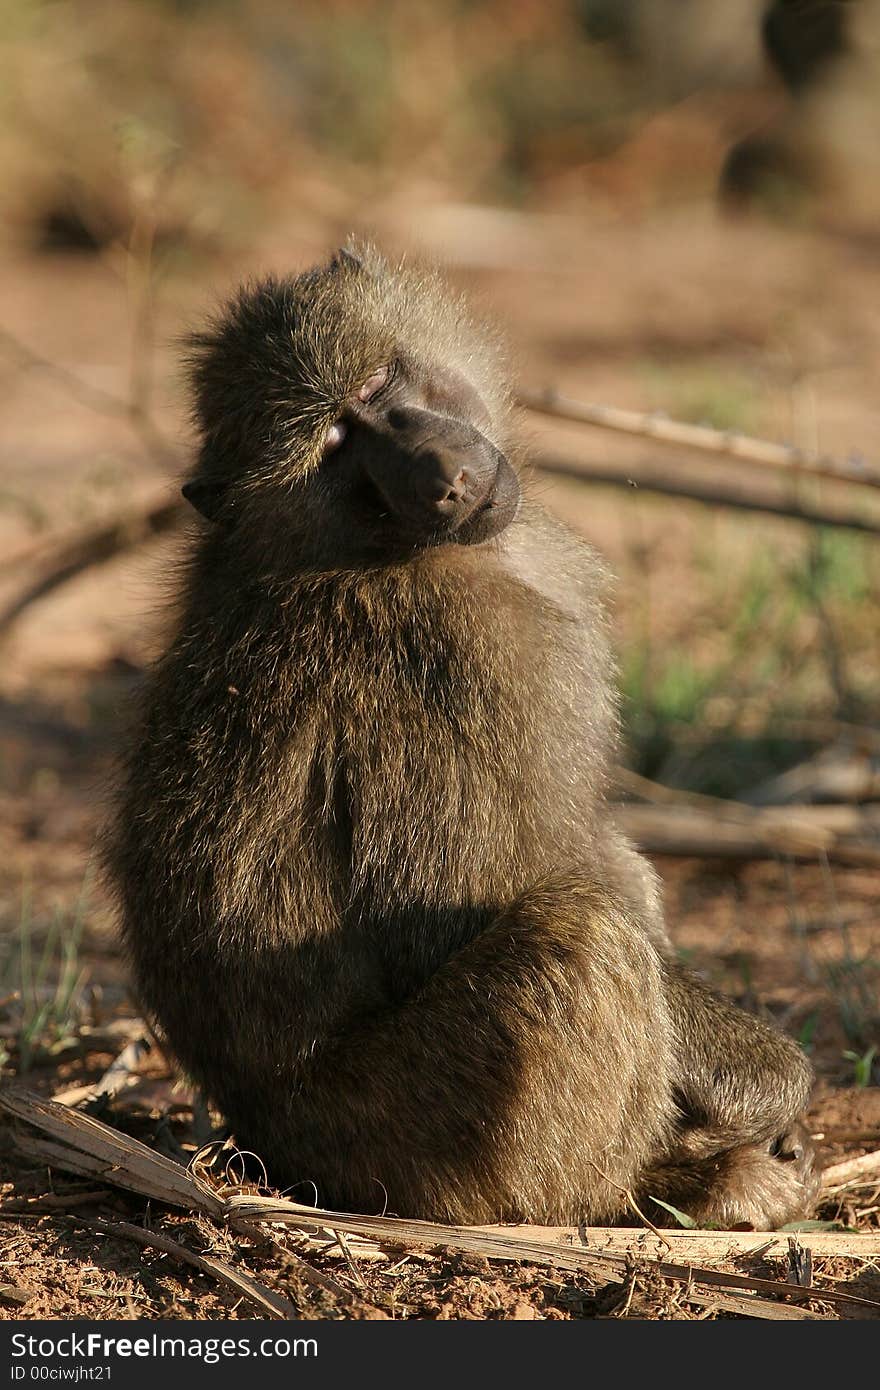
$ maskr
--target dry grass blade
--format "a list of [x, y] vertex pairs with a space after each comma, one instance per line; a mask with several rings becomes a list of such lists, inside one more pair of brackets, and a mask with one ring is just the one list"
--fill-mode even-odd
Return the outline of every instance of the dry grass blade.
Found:
[[135, 1242], [142, 1247], [162, 1251], [181, 1263], [186, 1264], [219, 1281], [238, 1294], [243, 1296], [273, 1319], [284, 1320], [295, 1319], [298, 1315], [294, 1306], [287, 1300], [250, 1276], [214, 1256], [197, 1254], [163, 1234], [147, 1230], [122, 1221], [108, 1221], [102, 1219], [87, 1223], [96, 1229]]

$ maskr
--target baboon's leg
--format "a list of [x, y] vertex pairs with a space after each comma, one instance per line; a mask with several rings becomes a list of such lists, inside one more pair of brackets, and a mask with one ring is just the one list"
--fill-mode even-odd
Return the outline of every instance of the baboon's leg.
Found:
[[286, 1114], [266, 1117], [266, 1131], [247, 1139], [287, 1182], [315, 1181], [321, 1202], [382, 1208], [408, 1215], [472, 1222], [527, 1218], [564, 1221], [611, 1219], [626, 1206], [619, 1187], [630, 1187], [669, 1131], [674, 1111], [671, 1095], [672, 1038], [664, 992], [662, 963], [642, 931], [585, 878], [555, 879], [528, 892], [442, 967], [417, 995], [316, 1052], [313, 1069], [303, 1078]]
[[718, 996], [674, 964], [666, 966], [668, 995], [676, 1037], [677, 1069], [673, 1092], [682, 1116], [671, 1154], [642, 1181], [642, 1192], [671, 1202], [697, 1219], [728, 1225], [749, 1221], [756, 1226], [774, 1226], [807, 1213], [817, 1191], [813, 1144], [798, 1118], [809, 1097], [813, 1077], [811, 1067], [799, 1047], [781, 1033]]

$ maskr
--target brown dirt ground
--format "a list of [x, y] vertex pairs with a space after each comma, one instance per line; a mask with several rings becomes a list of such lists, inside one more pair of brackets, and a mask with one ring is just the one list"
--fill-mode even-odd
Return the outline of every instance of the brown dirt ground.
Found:
[[[760, 427], [775, 436], [796, 434], [807, 379], [811, 425], [827, 448], [844, 452], [877, 439], [880, 325], [872, 250], [843, 239], [720, 228], [706, 209], [619, 224], [566, 217], [521, 222], [514, 264], [468, 269], [469, 229], [440, 208], [429, 237], [511, 328], [523, 376], [622, 404], [651, 405], [641, 366], [657, 359], [754, 372], [761, 401]], [[628, 1287], [597, 1287], [589, 1278], [455, 1255], [398, 1252], [381, 1260], [309, 1252], [304, 1258], [346, 1290], [343, 1296], [318, 1287], [278, 1251], [108, 1191], [90, 1204], [21, 1215], [9, 1203], [51, 1195], [74, 1198], [89, 1185], [15, 1158], [7, 1135], [0, 1137], [0, 1282], [26, 1291], [21, 1307], [0, 1292], [0, 1317], [251, 1317], [254, 1310], [214, 1280], [89, 1226], [97, 1215], [153, 1224], [193, 1250], [220, 1253], [284, 1294], [303, 1317], [548, 1318], [611, 1316], [689, 1318], [726, 1315], [694, 1304], [645, 1265], [634, 1267]], [[140, 668], [155, 646], [157, 592], [171, 572], [174, 543], [164, 541], [94, 571], [27, 612], [5, 643], [0, 674], [0, 934], [11, 940], [30, 898], [35, 942], [43, 939], [55, 908], [69, 915], [83, 885], [122, 707]], [[745, 865], [671, 860], [660, 863], [676, 944], [706, 977], [810, 1041], [820, 1081], [809, 1119], [832, 1160], [880, 1147], [880, 1089], [854, 1087], [842, 1019], [847, 1007], [871, 1013], [880, 938], [876, 872], [779, 861]], [[81, 402], [50, 374], [5, 360], [0, 373], [4, 449], [0, 528], [2, 554], [23, 555], [42, 535], [100, 517], [156, 488], [169, 474], [126, 423]], [[680, 644], [708, 601], [688, 558], [705, 533], [784, 554], [799, 543], [792, 527], [750, 518], [712, 518], [688, 505], [546, 484], [547, 501], [602, 549], [619, 575], [615, 619], [621, 632], [641, 580], [630, 559], [636, 543], [652, 555], [652, 628]], [[121, 288], [101, 261], [17, 256], [0, 265], [4, 328], [96, 388], [126, 393], [128, 328]], [[157, 304], [156, 417], [171, 438], [185, 436], [170, 341], [216, 291], [248, 270], [304, 264], [359, 221], [355, 207], [308, 229], [280, 222], [244, 257], [232, 257], [162, 284]], [[132, 1012], [106, 897], [92, 886], [81, 953], [88, 975], [86, 1021], [99, 1030]], [[168, 1118], [169, 1090], [128, 1096], [113, 1114], [120, 1124], [160, 1144], [187, 1141], [190, 1111]], [[27, 1079], [45, 1094], [99, 1078], [117, 1050], [81, 1044], [34, 1065]], [[822, 1210], [821, 1216], [866, 1230], [880, 1230], [880, 1192], [867, 1187]], [[425, 209], [401, 201], [371, 209], [371, 225], [385, 241], [403, 243]], [[816, 1278], [880, 1301], [878, 1270], [817, 1261]], [[640, 447], [560, 430], [553, 437], [597, 458], [613, 446], [619, 458], [645, 456]], [[15, 1001], [0, 1001], [0, 1029], [15, 1033]], [[4, 567], [0, 587], [15, 588], [25, 570]], [[817, 1311], [840, 1317], [817, 1293]], [[781, 1273], [765, 1259], [762, 1274]]]

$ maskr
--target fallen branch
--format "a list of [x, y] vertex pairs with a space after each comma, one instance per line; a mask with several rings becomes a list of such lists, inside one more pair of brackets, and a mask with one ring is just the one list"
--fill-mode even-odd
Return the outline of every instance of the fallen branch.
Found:
[[[142, 331], [145, 324], [143, 317], [138, 315], [140, 320], [133, 344], [133, 391], [130, 399], [125, 399], [92, 385], [83, 378], [61, 365], [37, 353], [5, 328], [0, 328], [0, 349], [22, 370], [35, 370], [52, 379], [83, 405], [95, 412], [127, 422], [153, 455], [166, 466], [176, 466], [178, 459], [176, 451], [167, 441], [155, 422], [149, 408], [149, 370], [143, 367], [149, 356], [149, 341]], [[146, 376], [147, 389], [142, 385]]]
[[684, 1288], [682, 1296], [687, 1302], [712, 1311], [722, 1311], [763, 1320], [824, 1320], [823, 1315], [799, 1306], [794, 1306], [749, 1294], [701, 1294], [692, 1289]]
[[860, 1157], [849, 1159], [827, 1167], [823, 1174], [823, 1185], [827, 1188], [836, 1188], [850, 1183], [856, 1180], [876, 1180], [880, 1183], [880, 1151], [874, 1151]]
[[111, 1193], [105, 1188], [63, 1194], [52, 1193], [32, 1198], [13, 1199], [0, 1201], [0, 1218], [36, 1215], [44, 1215], [51, 1212], [65, 1211], [81, 1206], [90, 1205], [107, 1200]]
[[534, 466], [542, 472], [579, 481], [633, 489], [698, 502], [706, 505], [760, 513], [803, 523], [848, 529], [870, 534], [880, 534], [880, 517], [863, 510], [856, 511], [826, 499], [821, 503], [796, 499], [778, 486], [767, 488], [766, 484], [732, 474], [723, 479], [716, 476], [708, 483], [694, 476], [691, 469], [663, 467], [652, 461], [616, 465], [549, 454], [542, 451], [534, 458]]
[[246, 1273], [213, 1255], [199, 1255], [165, 1235], [139, 1227], [127, 1222], [97, 1219], [87, 1224], [99, 1231], [133, 1241], [143, 1248], [153, 1248], [219, 1281], [237, 1294], [245, 1297], [257, 1307], [274, 1319], [285, 1320], [298, 1318], [297, 1310], [290, 1302]]
[[650, 439], [662, 444], [735, 458], [745, 463], [876, 487], [880, 487], [880, 470], [857, 457], [842, 461], [785, 444], [780, 444], [734, 432], [671, 419], [660, 413], [642, 412], [569, 399], [552, 388], [541, 390], [527, 390], [519, 392], [518, 403], [530, 411], [578, 423]]
[[[270, 1197], [229, 1197], [228, 1210], [249, 1220], [263, 1220], [299, 1226], [308, 1212], [312, 1220], [398, 1245], [445, 1246], [501, 1260], [522, 1260], [563, 1269], [600, 1272], [603, 1266], [616, 1272], [625, 1267], [628, 1259], [643, 1251], [641, 1231], [627, 1255], [595, 1250], [590, 1246], [558, 1243], [545, 1237], [552, 1233], [537, 1227], [460, 1227], [400, 1218], [371, 1217], [306, 1208]], [[780, 1281], [708, 1269], [694, 1265], [658, 1260], [651, 1267], [665, 1277], [685, 1283], [696, 1282], [841, 1303], [854, 1303], [880, 1312], [880, 1303], [832, 1290], [807, 1289]], [[686, 1246], [678, 1246], [679, 1231], [662, 1231], [648, 1235], [687, 1257]], [[880, 1252], [880, 1238], [866, 1238], [864, 1257], [870, 1259]], [[571, 1241], [591, 1237], [590, 1227], [577, 1232], [568, 1229], [562, 1233]], [[858, 1257], [850, 1236], [845, 1247], [838, 1247], [837, 1254]], [[810, 1233], [799, 1235], [803, 1247], [813, 1249]], [[767, 1240], [773, 1233], [751, 1232], [751, 1238]], [[711, 1234], [687, 1232], [688, 1237]]]
[[39, 1096], [16, 1085], [9, 1085], [0, 1090], [0, 1108], [17, 1120], [37, 1130], [38, 1136], [21, 1133], [16, 1136], [20, 1148], [63, 1170], [100, 1178], [114, 1185], [189, 1211], [197, 1210], [221, 1220], [226, 1212], [226, 1204], [208, 1184], [175, 1162], [90, 1116]]
[[[684, 472], [661, 468], [654, 462], [616, 466], [540, 453], [533, 464], [541, 472], [586, 482], [633, 489], [699, 502], [706, 505], [758, 512], [799, 522], [880, 534], [880, 516], [848, 510], [826, 500], [822, 504], [796, 500], [778, 490], [768, 492], [741, 478], [715, 479], [709, 484]], [[188, 512], [180, 500], [164, 498], [60, 543], [53, 552], [51, 541], [42, 541], [33, 551], [3, 564], [0, 569], [20, 568], [34, 562], [42, 571], [0, 611], [0, 635], [9, 629], [27, 608], [88, 570], [180, 527]]]
[[783, 810], [719, 801], [717, 807], [706, 811], [702, 806], [685, 804], [654, 806], [620, 804], [614, 807], [615, 821], [643, 852], [662, 856], [749, 859], [768, 859], [782, 855], [811, 861], [823, 857], [837, 862], [880, 868], [880, 808], [875, 803], [868, 806], [796, 806]]
[[751, 789], [743, 799], [752, 805], [763, 806], [811, 803], [864, 802], [880, 798], [880, 757], [864, 748], [838, 747], [825, 749], [782, 774], [767, 779]]
[[[168, 499], [166, 494], [162, 501], [128, 513], [103, 526], [90, 528], [60, 545], [43, 564], [42, 571], [0, 611], [0, 633], [6, 631], [27, 608], [92, 567], [106, 563], [125, 551], [133, 549], [177, 528], [185, 518], [185, 506], [176, 498]], [[42, 554], [46, 548], [44, 542], [39, 549]]]

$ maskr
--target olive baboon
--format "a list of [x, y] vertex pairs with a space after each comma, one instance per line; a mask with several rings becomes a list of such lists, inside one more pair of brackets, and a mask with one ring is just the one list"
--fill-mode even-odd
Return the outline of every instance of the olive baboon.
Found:
[[795, 1121], [810, 1092], [811, 1069], [794, 1043], [705, 990], [670, 959], [654, 873], [615, 830], [603, 801], [617, 723], [602, 605], [603, 570], [594, 553], [525, 497], [507, 435], [507, 398], [495, 343], [433, 273], [390, 267], [371, 249], [339, 253], [326, 268], [246, 288], [192, 345], [192, 372], [202, 451], [184, 493], [209, 520], [192, 550], [175, 637], [149, 680], [106, 855], [141, 996], [179, 1057], [280, 1185], [314, 1184], [322, 1204], [460, 1221], [616, 1219], [627, 1210], [621, 1187], [683, 1205], [700, 1219], [770, 1225], [803, 1213], [812, 1195], [812, 1154]]

